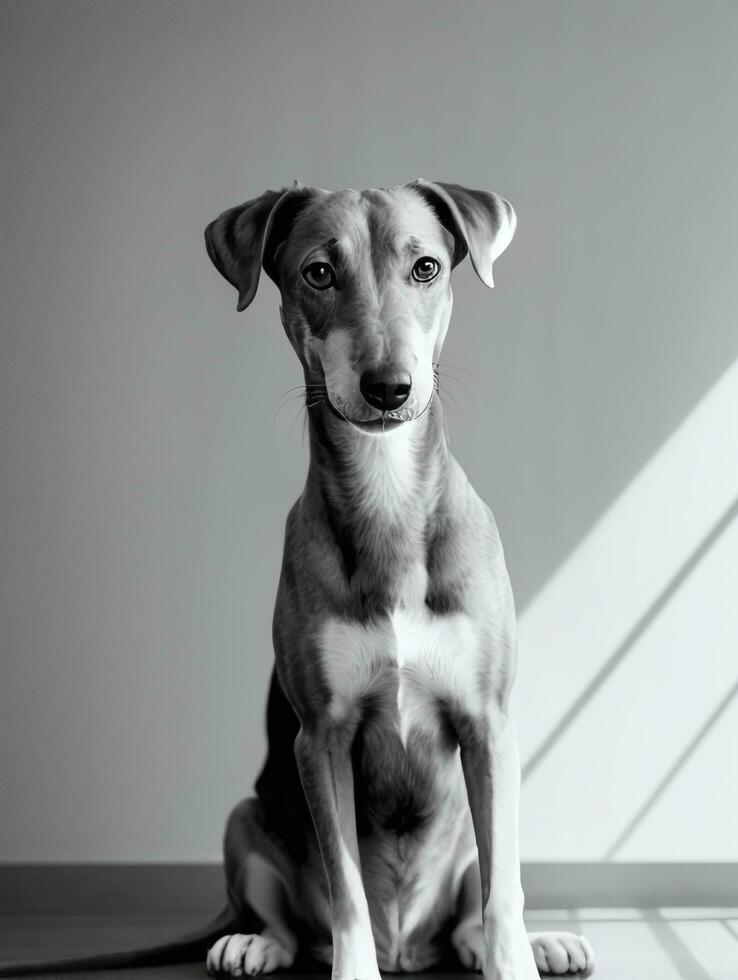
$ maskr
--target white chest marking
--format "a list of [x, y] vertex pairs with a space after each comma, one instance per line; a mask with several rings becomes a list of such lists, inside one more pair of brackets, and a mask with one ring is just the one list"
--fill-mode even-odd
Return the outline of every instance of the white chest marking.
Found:
[[435, 615], [423, 605], [410, 610], [398, 609], [379, 624], [364, 625], [333, 618], [324, 625], [321, 637], [322, 666], [332, 695], [328, 709], [334, 721], [343, 721], [363, 696], [380, 690], [389, 670], [397, 673], [397, 705], [401, 736], [404, 743], [412, 727], [428, 725], [431, 705], [443, 699], [453, 699], [473, 710], [481, 707], [481, 695], [474, 668], [479, 652], [479, 635], [472, 620], [464, 614]]

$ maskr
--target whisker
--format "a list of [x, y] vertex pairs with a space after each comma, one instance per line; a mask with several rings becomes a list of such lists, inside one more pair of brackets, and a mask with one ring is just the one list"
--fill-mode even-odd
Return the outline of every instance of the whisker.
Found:
[[276, 421], [277, 417], [286, 406], [292, 402], [304, 397], [310, 397], [310, 395], [306, 395], [301, 392], [293, 395], [289, 398], [284, 399], [278, 408], [273, 417], [273, 422]]
[[[280, 401], [286, 399], [285, 404], [295, 398], [303, 395], [308, 396], [316, 394], [319, 391], [323, 392], [328, 391], [325, 384], [309, 384], [294, 386], [286, 390], [280, 397]], [[287, 398], [292, 392], [297, 392], [291, 398]]]
[[297, 421], [302, 413], [305, 412], [305, 417], [307, 417], [306, 405], [302, 404], [300, 408], [295, 416], [288, 432], [288, 439], [291, 435]]
[[448, 389], [439, 387], [436, 389], [439, 394], [443, 394], [444, 398], [448, 397], [457, 409], [461, 411], [461, 407], [458, 401]]
[[435, 362], [434, 365], [437, 368], [442, 366], [444, 368], [459, 371], [466, 374], [477, 382], [481, 379], [473, 372], [462, 366], [454, 365], [444, 361], [445, 362]]
[[467, 384], [464, 379], [458, 377], [450, 373], [444, 369], [438, 369], [438, 373], [445, 378], [452, 380], [456, 383], [460, 384], [466, 391], [470, 390]]
[[453, 381], [461, 386], [467, 396], [475, 407], [477, 404], [476, 395], [463, 380], [452, 375], [444, 371], [439, 371], [439, 373], [444, 379]]
[[306, 390], [312, 388], [316, 388], [325, 389], [326, 385], [322, 383], [313, 383], [309, 384], [306, 384], [294, 386], [288, 389], [282, 395], [286, 395], [291, 392], [299, 390], [301, 391]]

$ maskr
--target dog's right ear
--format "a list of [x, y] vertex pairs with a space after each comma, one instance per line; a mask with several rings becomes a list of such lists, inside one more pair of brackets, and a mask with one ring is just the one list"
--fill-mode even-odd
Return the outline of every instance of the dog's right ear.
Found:
[[276, 282], [277, 272], [274, 258], [277, 248], [286, 238], [298, 212], [317, 191], [303, 186], [296, 180], [292, 188], [265, 192], [259, 197], [227, 210], [209, 224], [205, 231], [207, 253], [218, 270], [239, 292], [237, 307], [238, 312], [245, 310], [252, 301], [256, 293], [262, 264], [267, 274]]

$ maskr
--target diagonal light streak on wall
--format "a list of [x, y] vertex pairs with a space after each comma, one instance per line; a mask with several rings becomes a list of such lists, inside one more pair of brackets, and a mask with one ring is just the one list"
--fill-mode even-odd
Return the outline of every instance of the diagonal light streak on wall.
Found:
[[514, 697], [521, 723], [521, 758], [526, 764], [616, 650], [708, 534], [720, 516], [726, 514], [738, 495], [738, 362], [727, 371], [640, 472], [521, 615], [519, 626], [519, 674]]
[[604, 856], [605, 860], [612, 860], [630, 838], [692, 756], [715, 726], [738, 693], [738, 680], [729, 690], [677, 757], [666, 773], [609, 848]]
[[[736, 678], [729, 676], [730, 654], [738, 641], [738, 611], [730, 613], [726, 585], [738, 559], [738, 533], [734, 533], [738, 504], [738, 364], [733, 365], [678, 427], [521, 615], [519, 635], [520, 664], [514, 707], [518, 721], [524, 776], [522, 815], [547, 805], [551, 851], [545, 851], [546, 835], [538, 835], [533, 854], [522, 839], [523, 855], [530, 859], [599, 858], [645, 799], [649, 800], [674, 764], [674, 745], [682, 745], [699, 728]], [[582, 806], [571, 810], [568, 828], [557, 827], [556, 797], [559, 793]], [[623, 791], [619, 795], [607, 787], [607, 773], [588, 776], [610, 766]], [[637, 776], [630, 786], [623, 776], [631, 764]], [[642, 743], [628, 732], [636, 724]], [[592, 829], [593, 819], [601, 824], [599, 832]], [[633, 760], [622, 756], [637, 750]]]
[[686, 579], [709, 552], [738, 514], [738, 498], [735, 500], [668, 583], [654, 602], [644, 613], [621, 643], [554, 727], [544, 742], [535, 750], [522, 767], [521, 774], [524, 781], [531, 776], [564, 734], [575, 722], [580, 713], [599, 689], [633, 648], [650, 625], [671, 601]]

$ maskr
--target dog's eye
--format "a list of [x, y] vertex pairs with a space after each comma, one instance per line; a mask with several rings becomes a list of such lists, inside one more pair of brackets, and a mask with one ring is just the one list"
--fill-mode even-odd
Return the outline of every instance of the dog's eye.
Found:
[[434, 279], [440, 273], [440, 264], [434, 259], [428, 256], [419, 258], [415, 263], [412, 270], [412, 276], [416, 281], [423, 282], [428, 282]]
[[335, 274], [333, 269], [328, 263], [322, 262], [314, 262], [303, 269], [302, 274], [305, 281], [313, 288], [319, 290], [325, 290], [334, 287], [336, 283]]

